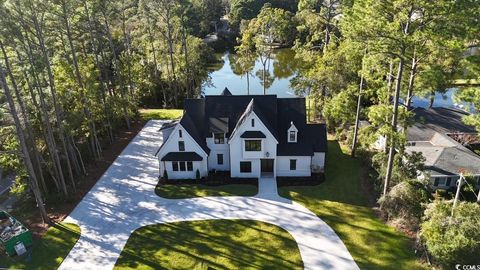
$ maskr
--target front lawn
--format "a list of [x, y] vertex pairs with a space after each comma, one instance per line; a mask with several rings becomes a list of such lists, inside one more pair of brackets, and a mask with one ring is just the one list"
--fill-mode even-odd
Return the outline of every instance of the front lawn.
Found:
[[218, 196], [253, 196], [258, 193], [258, 189], [255, 185], [243, 184], [231, 184], [214, 186], [199, 184], [158, 184], [155, 190], [156, 194], [161, 197], [171, 199], [182, 199], [195, 197]]
[[411, 247], [412, 241], [391, 227], [385, 225], [382, 221], [375, 217], [374, 213], [370, 206], [365, 192], [362, 188], [361, 179], [361, 166], [359, 161], [344, 153], [336, 141], [329, 141], [326, 163], [326, 181], [318, 186], [300, 187], [282, 187], [278, 189], [281, 196], [289, 198], [302, 204], [315, 213], [334, 229], [346, 246], [361, 269], [427, 269], [417, 259]]
[[179, 109], [139, 109], [139, 114], [140, 112], [141, 117], [144, 121], [155, 120], [173, 120], [181, 118], [183, 114], [183, 110]]
[[51, 226], [45, 234], [40, 240], [34, 241], [33, 247], [28, 252], [28, 253], [20, 257], [10, 257], [4, 254], [0, 255], [0, 268], [25, 269], [44, 269], [48, 270], [53, 269], [57, 269], [67, 255], [80, 237], [80, 229], [76, 224], [60, 223]]
[[115, 269], [225, 269], [303, 269], [303, 263], [301, 259], [297, 244], [288, 232], [276, 226], [262, 222], [246, 220], [210, 220], [206, 221], [182, 222], [146, 226], [137, 230], [131, 235], [116, 264]]

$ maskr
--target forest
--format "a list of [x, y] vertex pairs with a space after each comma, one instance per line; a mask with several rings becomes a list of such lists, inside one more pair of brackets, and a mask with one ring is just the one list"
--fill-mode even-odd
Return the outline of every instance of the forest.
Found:
[[[277, 48], [287, 47], [295, 50], [295, 56], [303, 64], [289, 85], [298, 96], [304, 96], [313, 102], [315, 120], [327, 123], [329, 131], [351, 148], [352, 154], [365, 160], [372, 169], [371, 175], [377, 198], [388, 209], [393, 190], [397, 192], [414, 178], [422, 163], [422, 157], [403, 153], [406, 142], [405, 133], [397, 127], [408, 127], [412, 122], [411, 103], [413, 95], [432, 98], [437, 93], [444, 93], [453, 86], [459, 88], [455, 100], [472, 104], [472, 111], [480, 112], [480, 54], [466, 54], [469, 49], [480, 47], [480, 3], [475, 0], [386, 0], [186, 0], [0, 0], [0, 167], [16, 174], [15, 192], [33, 197], [44, 221], [49, 222], [46, 206], [52, 196], [68, 199], [86, 174], [86, 166], [100, 159], [105, 149], [114, 144], [120, 131], [130, 129], [139, 118], [139, 108], [182, 108], [184, 99], [202, 95], [202, 85], [209, 82], [209, 66], [216, 61], [214, 54], [215, 48], [202, 40], [215, 31], [222, 17], [228, 21], [229, 33], [220, 37], [235, 54], [237, 72], [248, 76], [253, 75], [255, 61], [259, 58], [264, 68], [257, 76], [261, 78], [264, 91], [269, 85], [268, 61]], [[425, 206], [415, 201], [415, 207], [405, 206], [413, 231], [418, 231]], [[380, 135], [388, 139], [385, 150], [374, 154], [367, 149]], [[480, 115], [472, 114], [463, 120], [480, 131]], [[414, 200], [429, 202], [420, 193], [413, 193]], [[359, 120], [368, 120], [371, 126], [359, 128]], [[411, 186], [402, 189], [411, 196]], [[388, 214], [398, 215], [398, 209]]]

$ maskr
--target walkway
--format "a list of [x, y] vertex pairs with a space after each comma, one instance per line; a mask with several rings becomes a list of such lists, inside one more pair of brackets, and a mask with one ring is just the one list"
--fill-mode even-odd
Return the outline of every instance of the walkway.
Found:
[[161, 135], [158, 131], [162, 124], [162, 121], [150, 121], [126, 148], [92, 189], [84, 198], [65, 221], [78, 224], [81, 229], [81, 237], [62, 264], [59, 269], [112, 269], [116, 261], [131, 233], [137, 228], [151, 224], [184, 221], [218, 219], [247, 219], [263, 221], [279, 226], [290, 232], [298, 244], [305, 269], [358, 269], [353, 259], [340, 239], [329, 226], [310, 211], [301, 205], [278, 196], [274, 179], [260, 179], [258, 196], [252, 197], [211, 197], [174, 200], [164, 199], [155, 195], [154, 190], [157, 180], [158, 171], [157, 162], [153, 155], [161, 143]]

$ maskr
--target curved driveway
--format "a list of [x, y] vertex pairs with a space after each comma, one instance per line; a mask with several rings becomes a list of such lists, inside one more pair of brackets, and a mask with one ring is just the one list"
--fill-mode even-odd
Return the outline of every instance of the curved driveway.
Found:
[[305, 269], [359, 269], [341, 240], [330, 227], [313, 213], [299, 204], [278, 196], [275, 179], [260, 179], [258, 196], [252, 197], [210, 197], [174, 200], [159, 198], [154, 192], [158, 174], [157, 159], [153, 156], [162, 141], [162, 134], [159, 130], [164, 121], [150, 121], [123, 151], [88, 194], [81, 201], [64, 222], [77, 223], [81, 229], [81, 237], [58, 269], [112, 269], [127, 240], [132, 232], [140, 227], [152, 224], [182, 221], [220, 219], [243, 219], [258, 220], [276, 225], [288, 231], [298, 244]]

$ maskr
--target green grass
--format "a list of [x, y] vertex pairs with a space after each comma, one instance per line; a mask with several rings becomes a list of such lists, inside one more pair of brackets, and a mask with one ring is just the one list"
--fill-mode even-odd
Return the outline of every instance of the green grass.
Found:
[[288, 232], [276, 226], [262, 222], [246, 220], [209, 220], [207, 221], [181, 222], [175, 223], [151, 225], [136, 230], [130, 237], [116, 264], [115, 269], [186, 269], [190, 270], [201, 269], [303, 269], [303, 263], [301, 259], [297, 244]]
[[48, 270], [53, 269], [57, 269], [72, 248], [80, 237], [80, 229], [76, 224], [63, 223], [52, 225], [40, 240], [34, 241], [33, 247], [29, 251], [28, 253], [20, 257], [16, 256], [14, 257], [10, 257], [4, 254], [0, 255], [0, 268], [5, 267], [15, 269], [44, 269]]
[[141, 118], [145, 121], [159, 119], [172, 120], [181, 118], [183, 114], [183, 110], [179, 109], [140, 109], [139, 112], [141, 116]]
[[417, 259], [412, 249], [412, 243], [410, 239], [385, 224], [375, 216], [373, 211], [369, 206], [368, 200], [361, 184], [361, 166], [359, 161], [344, 153], [336, 141], [329, 141], [329, 147], [326, 162], [326, 181], [319, 186], [309, 187], [281, 187], [278, 192], [283, 196], [289, 198], [302, 204], [315, 213], [336, 231], [361, 269], [427, 269]]
[[165, 185], [157, 185], [155, 191], [157, 195], [164, 198], [173, 199], [180, 199], [196, 197], [217, 196], [253, 196], [258, 193], [258, 189], [255, 185], [239, 184], [234, 184], [215, 186], [210, 186], [198, 184], [180, 184], [176, 185], [169, 184]]

